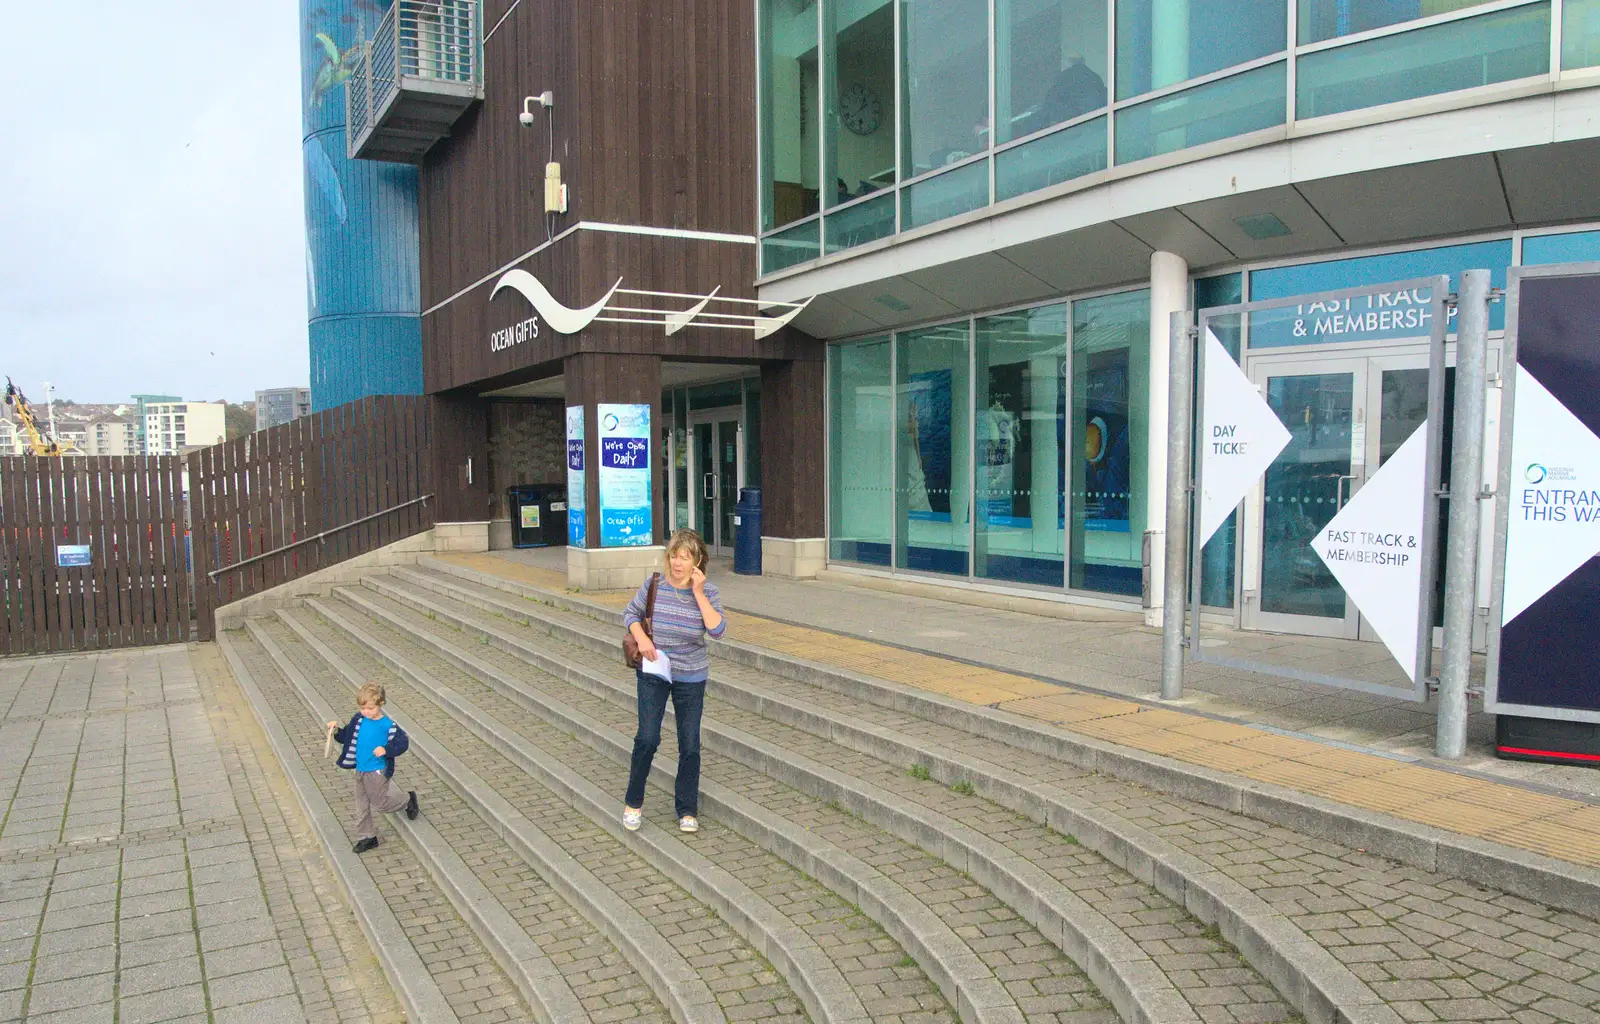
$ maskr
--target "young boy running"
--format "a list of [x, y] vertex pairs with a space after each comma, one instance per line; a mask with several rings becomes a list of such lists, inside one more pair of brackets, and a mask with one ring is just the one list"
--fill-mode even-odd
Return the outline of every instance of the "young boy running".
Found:
[[358, 713], [341, 729], [336, 721], [327, 722], [327, 728], [342, 745], [338, 767], [355, 770], [356, 815], [354, 852], [361, 853], [379, 846], [372, 810], [390, 813], [404, 809], [408, 819], [417, 819], [419, 809], [416, 791], [402, 792], [392, 780], [396, 758], [407, 751], [409, 743], [406, 733], [382, 711], [387, 696], [381, 684], [368, 681], [357, 692]]

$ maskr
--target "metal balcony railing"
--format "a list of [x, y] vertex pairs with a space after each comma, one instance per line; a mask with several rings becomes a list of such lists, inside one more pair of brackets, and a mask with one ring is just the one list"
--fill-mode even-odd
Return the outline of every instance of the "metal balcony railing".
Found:
[[469, 103], [482, 97], [481, 16], [479, 0], [393, 0], [347, 82], [347, 133], [350, 156], [378, 159], [418, 159], [433, 142], [447, 134], [450, 126]]

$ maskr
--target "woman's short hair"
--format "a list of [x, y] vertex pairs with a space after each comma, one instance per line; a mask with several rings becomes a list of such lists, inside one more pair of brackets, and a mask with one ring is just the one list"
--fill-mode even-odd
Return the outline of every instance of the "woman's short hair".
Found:
[[699, 533], [692, 529], [684, 528], [674, 532], [667, 543], [666, 556], [669, 560], [677, 551], [688, 550], [696, 566], [703, 569], [707, 562], [709, 554], [707, 546]]

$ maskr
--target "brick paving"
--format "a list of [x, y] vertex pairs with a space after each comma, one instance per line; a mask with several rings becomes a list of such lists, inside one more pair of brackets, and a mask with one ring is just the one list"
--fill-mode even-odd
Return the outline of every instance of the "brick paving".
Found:
[[[391, 704], [422, 726], [546, 834], [631, 905], [645, 911], [648, 920], [704, 979], [729, 1018], [793, 1024], [808, 1020], [798, 1000], [766, 960], [739, 937], [727, 923], [618, 840], [536, 782], [367, 655], [348, 638], [310, 613], [296, 616], [343, 659], [386, 686]], [[329, 701], [351, 699], [348, 689], [330, 679], [328, 668], [281, 623], [262, 624]], [[429, 776], [428, 793], [438, 793], [444, 786]], [[421, 780], [424, 769], [414, 763], [407, 768]]]
[[208, 648], [170, 647], [11, 660], [0, 666], [0, 973], [0, 1019], [36, 1022], [279, 1021], [400, 1021], [400, 1011], [324, 864], [276, 765], [257, 756], [262, 744], [240, 692]]
[[[874, 1020], [897, 1024], [906, 1021], [956, 1021], [957, 1015], [903, 948], [867, 916], [834, 893], [714, 819], [702, 816], [702, 831], [691, 840], [696, 850], [749, 886], [813, 938], [838, 967]], [[388, 626], [362, 618], [362, 625], [430, 677], [455, 690], [542, 749], [611, 792], [621, 795], [627, 780], [627, 767], [531, 715], [528, 711], [451, 666]], [[917, 859], [924, 863], [895, 863], [909, 850], [862, 851], [825, 836], [868, 862], [903, 884], [914, 884], [924, 902], [936, 907], [935, 895], [954, 872], [925, 855]], [[652, 786], [645, 804], [646, 816], [668, 830], [675, 828], [671, 793]], [[1066, 970], [1072, 987], [1082, 992], [1090, 986], [1063, 957], [1047, 966]], [[946, 891], [946, 903], [977, 897], [982, 890], [964, 881], [956, 891]], [[670, 730], [664, 730], [660, 759], [675, 762], [676, 746]], [[410, 620], [419, 631], [441, 629], [461, 644], [461, 634], [418, 618]], [[619, 716], [615, 708], [600, 703], [601, 720], [616, 725]], [[622, 711], [622, 728], [630, 739], [634, 725], [632, 710]], [[499, 652], [481, 644], [470, 652], [491, 661]], [[790, 820], [820, 832], [813, 823], [785, 813]], [[704, 778], [725, 781], [708, 769], [723, 767], [708, 763]], [[352, 617], [364, 616], [362, 609], [343, 605]], [[1104, 1006], [1097, 996], [1089, 1001], [1092, 1007]], [[565, 697], [576, 693], [557, 684]], [[873, 828], [868, 830], [882, 840], [888, 838]]]
[[[1600, 1022], [1600, 925], [1593, 909], [1543, 906], [1470, 881], [1410, 867], [1209, 806], [1172, 797], [951, 727], [792, 680], [775, 681], [740, 665], [717, 660], [712, 675], [757, 690], [780, 690], [786, 698], [818, 704], [856, 721], [895, 729], [930, 749], [959, 749], [964, 756], [1021, 774], [1142, 827], [1244, 885], [1344, 963], [1408, 1021], [1516, 1021], [1522, 1024]], [[715, 701], [713, 688], [707, 714], [858, 775], [874, 760]], [[978, 799], [906, 777], [896, 790], [970, 823], [964, 803]], [[559, 643], [541, 632], [489, 615], [501, 629], [526, 630], [528, 637], [548, 649]], [[1211, 977], [1223, 990], [1243, 980], [1229, 974], [1235, 965], [1221, 965]], [[540, 613], [584, 625], [582, 618], [543, 609]], [[1031, 857], [1030, 845], [1008, 844]], [[1004, 822], [1003, 813], [981, 821]], [[1168, 941], [1158, 931], [1146, 939]]]
[[[949, 816], [981, 832], [1034, 862], [1134, 939], [1208, 1024], [1259, 1024], [1293, 1019], [1294, 1013], [1266, 981], [1240, 960], [1238, 953], [1180, 907], [1067, 837], [979, 797], [957, 793], [933, 780], [912, 777], [905, 766], [890, 765], [718, 701], [713, 683], [707, 702], [707, 718], [738, 727], [822, 764]], [[1040, 956], [1045, 938], [987, 893], [929, 854], [910, 848], [850, 815], [726, 758], [708, 757], [702, 773], [792, 821], [805, 826], [903, 882], [950, 922], [1004, 983], [1031, 1019], [1049, 1009], [1072, 1021], [1074, 1012], [1103, 1011], [1104, 1002], [1065, 956]], [[471, 653], [628, 736], [633, 728], [633, 711], [626, 701], [604, 700], [567, 685], [491, 645], [479, 645]], [[555, 656], [631, 684], [631, 676], [613, 660], [497, 618], [496, 626], [520, 631]], [[432, 630], [449, 642], [462, 643], [462, 636], [382, 598], [373, 598], [419, 631]], [[672, 734], [664, 729], [661, 757], [676, 757]], [[737, 667], [717, 664], [718, 678]]]
[[[1500, 761], [1485, 752], [1493, 721], [1474, 715], [1476, 746], [1461, 763], [1432, 759], [1432, 711], [1421, 706], [1308, 684], [1254, 677], [1243, 705], [1209, 703], [1195, 696], [1228, 673], [1210, 666], [1190, 666], [1194, 682], [1182, 707], [1158, 707], [1116, 695], [1151, 697], [1159, 679], [1159, 634], [1140, 626], [1076, 622], [824, 583], [724, 576], [724, 603], [774, 617], [730, 611], [730, 637], [775, 651], [1024, 716], [1074, 733], [1591, 867], [1600, 867], [1600, 772], [1585, 768]], [[1227, 643], [1266, 656], [1294, 649], [1314, 667], [1355, 659], [1382, 659], [1381, 645], [1236, 632]], [[543, 590], [562, 592], [564, 576], [526, 562], [527, 551], [489, 555], [449, 555], [439, 560]], [[582, 600], [612, 610], [631, 596], [614, 592], [582, 595]], [[1382, 721], [1404, 718], [1404, 732], [1385, 731]], [[1114, 695], [1072, 689], [1048, 680], [1091, 686]], [[1195, 707], [1230, 715], [1234, 722], [1196, 714]], [[1368, 746], [1367, 750], [1331, 745], [1317, 737]], [[1532, 779], [1540, 790], [1517, 784]]]

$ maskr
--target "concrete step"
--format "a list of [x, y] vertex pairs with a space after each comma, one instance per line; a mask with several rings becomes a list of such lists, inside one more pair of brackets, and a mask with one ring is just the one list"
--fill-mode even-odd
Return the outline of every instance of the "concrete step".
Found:
[[436, 774], [439, 787], [471, 806], [495, 835], [611, 941], [678, 1022], [728, 1021], [734, 1009], [770, 1020], [798, 1022], [807, 1018], [801, 1002], [777, 974], [762, 950], [748, 944], [725, 917], [674, 883], [659, 867], [624, 844], [623, 830], [575, 805], [573, 780], [563, 764], [549, 770], [549, 756], [539, 752], [533, 760], [512, 756], [475, 737], [423, 692], [370, 656], [343, 630], [308, 608], [277, 612], [277, 626], [293, 634], [304, 650], [322, 662], [347, 692], [363, 679], [382, 682], [390, 694], [389, 713], [411, 734], [413, 754]]
[[[410, 842], [396, 842], [390, 833], [380, 847], [363, 855], [353, 854], [346, 824], [351, 810], [351, 775], [321, 756], [323, 718], [306, 705], [294, 683], [278, 670], [278, 659], [252, 635], [241, 632], [218, 634], [223, 654], [246, 694], [284, 770], [306, 810], [321, 845], [350, 898], [351, 906], [409, 1020], [433, 1024], [530, 1018], [513, 982], [499, 970], [491, 953], [477, 940], [470, 922], [459, 916], [448, 894], [436, 885], [425, 862], [426, 850]], [[427, 935], [425, 944], [411, 939]]]
[[[963, 1020], [980, 1021], [1055, 1019], [1050, 1014], [1068, 1010], [1087, 1022], [1104, 1003], [1074, 966], [1050, 947], [1007, 909], [934, 858], [903, 846], [842, 812], [747, 772], [748, 778], [727, 778], [729, 765], [713, 763], [702, 777], [702, 805], [710, 824], [731, 825], [737, 833], [723, 832], [713, 859], [720, 863], [745, 865], [752, 885], [789, 874], [803, 890], [803, 901], [857, 906], [890, 933], [874, 944], [920, 966], [959, 1009]], [[422, 643], [427, 622], [390, 627], [351, 621], [373, 612], [364, 606], [346, 609], [319, 603], [320, 610], [419, 685], [449, 677], [452, 693], [473, 692], [465, 699], [452, 699], [457, 713], [490, 739], [515, 745], [522, 737], [559, 756], [564, 765], [593, 764], [596, 752], [612, 761], [613, 789], [620, 789], [631, 747], [632, 709], [623, 712], [622, 730], [593, 720], [556, 701], [537, 702], [524, 699], [517, 680], [481, 678], [487, 669], [468, 651], [456, 648], [449, 664]], [[1038, 988], [1021, 986], [1021, 997], [1003, 984], [992, 963], [1004, 945], [1017, 950], [1031, 944], [1028, 970], [1041, 978]], [[956, 931], [980, 914], [991, 931], [1011, 933], [983, 955]], [[657, 763], [656, 778], [671, 788], [675, 747], [668, 741]], [[870, 1008], [875, 1020], [896, 1009], [908, 994], [901, 983], [898, 998]], [[853, 988], [870, 990], [877, 984], [871, 971], [849, 978]], [[705, 898], [723, 900], [731, 887], [724, 883]], [[734, 915], [749, 913], [741, 899], [725, 912]], [[555, 727], [529, 720], [530, 709]], [[824, 933], [817, 933], [823, 949], [834, 949]], [[561, 732], [569, 732], [591, 746], [588, 750]], [[855, 854], [863, 852], [876, 858], [871, 866]], [[764, 789], [759, 802], [743, 794]], [[798, 898], [789, 891], [784, 902], [791, 905]], [[705, 846], [704, 832], [692, 845]], [[757, 842], [767, 853], [754, 856]]]
[[[967, 871], [1082, 965], [1127, 1020], [1199, 1020], [1199, 1007], [1210, 1007], [1220, 994], [1196, 967], [1230, 971], [1232, 991], [1225, 995], [1250, 1020], [1286, 1019], [1291, 1013], [1261, 979], [1239, 965], [1236, 954], [1168, 900], [1083, 850], [1073, 840], [976, 798], [954, 807], [954, 816], [938, 809], [943, 798], [962, 798], [935, 784], [906, 779], [903, 769], [822, 744], [808, 756], [796, 746], [818, 746], [813, 736], [761, 737], [725, 722], [730, 710], [715, 703], [720, 686], [709, 701], [703, 730], [706, 746], [743, 763], [753, 783], [768, 775], [823, 800], [831, 800]], [[596, 654], [544, 637], [513, 638], [491, 621], [472, 620], [379, 578], [368, 582], [373, 595], [343, 594], [367, 613], [387, 617], [395, 628], [520, 702], [539, 706], [545, 715], [569, 703], [587, 718], [609, 721], [622, 738], [631, 727], [631, 676], [610, 653]], [[1124, 929], [1152, 928], [1178, 941], [1170, 951], [1164, 938], [1150, 942], [1172, 965], [1166, 968]], [[929, 801], [905, 801], [907, 787], [923, 787]], [[440, 626], [453, 620], [467, 629], [464, 637]], [[399, 602], [410, 599], [431, 619], [419, 617]], [[543, 681], [530, 667], [561, 676]], [[1181, 969], [1187, 994], [1171, 978]], [[397, 601], [378, 595], [386, 589]], [[1013, 850], [1031, 850], [1032, 859]], [[474, 636], [491, 642], [473, 645]]]
[[[920, 765], [934, 783], [965, 780], [984, 796], [1069, 834], [1185, 907], [1235, 945], [1309, 1020], [1381, 1018], [1401, 1007], [1409, 1017], [1425, 1013], [1407, 1004], [1409, 992], [1446, 1001], [1450, 985], [1414, 985], [1418, 978], [1469, 979], [1480, 1010], [1498, 1018], [1584, 1019], [1600, 1007], [1595, 990], [1564, 988], [1562, 1010], [1534, 1009], [1542, 998], [1479, 955], [1487, 948], [1522, 963], [1543, 962], [1548, 938], [1568, 954], [1600, 946], [1592, 899], [1539, 904], [1483, 883], [1507, 877], [1429, 871], [1377, 857], [1358, 845], [1369, 833], [1356, 821], [1350, 830], [1356, 842], [1345, 844], [1089, 772], [1034, 748], [1035, 735], [1019, 728], [1010, 744], [992, 735], [994, 718], [972, 725], [983, 710], [945, 702], [938, 717], [909, 713], [893, 684], [883, 684], [882, 703], [871, 700], [866, 680], [828, 688], [717, 659], [712, 667], [716, 693], [741, 710], [898, 766]], [[450, 576], [424, 572], [369, 581], [369, 587], [389, 587], [424, 611], [428, 602], [463, 620], [466, 629], [547, 670], [554, 636], [580, 646], [599, 668], [611, 666], [617, 630], [608, 624]], [[777, 735], [719, 709], [718, 715], [765, 735]], [[782, 745], [804, 750], [804, 743], [789, 738]]]

